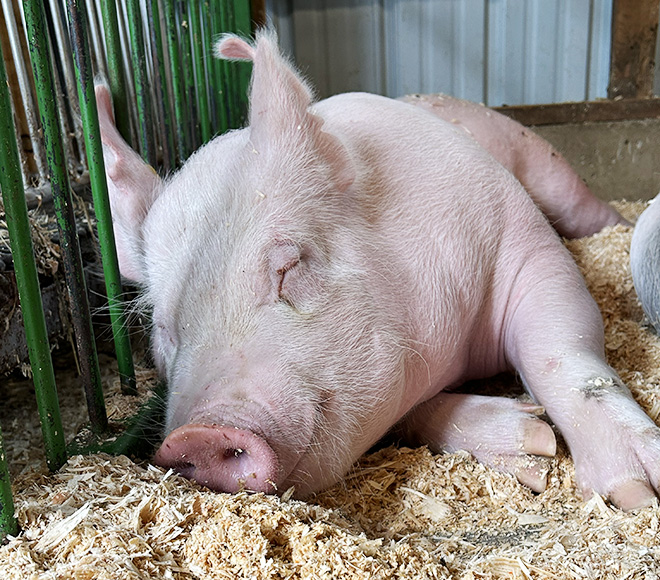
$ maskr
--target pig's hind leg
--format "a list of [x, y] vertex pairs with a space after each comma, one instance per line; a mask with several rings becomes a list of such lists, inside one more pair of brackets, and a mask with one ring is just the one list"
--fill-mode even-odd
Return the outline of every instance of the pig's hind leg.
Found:
[[618, 224], [631, 225], [615, 209], [595, 195], [572, 168], [566, 159], [547, 141], [519, 123], [485, 106], [444, 95], [410, 95], [401, 100], [419, 107], [463, 129], [517, 178], [559, 234], [568, 238], [576, 238], [594, 234], [606, 226]]
[[550, 457], [555, 456], [556, 444], [554, 433], [550, 426], [536, 416], [544, 411], [537, 405], [506, 398], [447, 392], [441, 392], [431, 399], [412, 410], [401, 423], [399, 431], [405, 439], [417, 444], [426, 444], [434, 452], [452, 452], [460, 450], [468, 451], [480, 462], [500, 471], [514, 475], [521, 482], [537, 492], [545, 489]]
[[613, 369], [605, 363], [602, 321], [598, 308], [586, 289], [574, 263], [562, 249], [538, 253], [523, 268], [511, 293], [510, 314], [506, 323], [505, 346], [507, 358], [520, 374], [528, 390], [544, 408], [568, 444], [575, 464], [577, 484], [585, 498], [595, 492], [607, 497], [624, 510], [651, 504], [660, 486], [660, 430], [636, 403]]

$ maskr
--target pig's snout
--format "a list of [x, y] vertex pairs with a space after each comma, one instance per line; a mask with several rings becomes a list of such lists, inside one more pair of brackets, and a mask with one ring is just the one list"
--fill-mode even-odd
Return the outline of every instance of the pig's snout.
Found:
[[182, 475], [216, 491], [234, 493], [243, 490], [271, 493], [277, 492], [277, 481], [279, 470], [279, 462], [275, 453], [268, 443], [261, 437], [249, 431], [232, 427], [197, 423], [185, 425], [174, 430], [166, 438], [154, 458], [155, 463], [163, 467], [174, 469]]

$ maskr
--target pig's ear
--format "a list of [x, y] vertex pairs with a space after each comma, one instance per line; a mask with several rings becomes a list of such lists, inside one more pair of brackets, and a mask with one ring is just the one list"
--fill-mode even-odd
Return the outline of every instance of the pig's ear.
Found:
[[153, 168], [144, 162], [141, 158], [122, 138], [115, 125], [111, 98], [108, 86], [101, 80], [97, 79], [95, 89], [104, 160], [120, 271], [125, 278], [140, 283], [144, 282], [144, 273], [141, 230], [143, 221], [161, 188], [161, 181]]
[[309, 111], [313, 101], [313, 93], [310, 87], [280, 53], [275, 32], [270, 30], [258, 31], [254, 46], [234, 35], [223, 35], [215, 48], [216, 57], [232, 60], [249, 60], [254, 62], [250, 93], [250, 129], [251, 141], [256, 151], [267, 155], [270, 149], [278, 149], [283, 143], [303, 147], [305, 151], [311, 145], [329, 164], [335, 186], [343, 192], [355, 179], [355, 171], [346, 150], [337, 138], [322, 130], [323, 120]]

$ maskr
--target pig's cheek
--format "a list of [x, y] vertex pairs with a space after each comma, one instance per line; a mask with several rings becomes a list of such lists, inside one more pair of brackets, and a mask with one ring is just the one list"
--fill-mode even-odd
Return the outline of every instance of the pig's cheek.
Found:
[[155, 365], [160, 375], [166, 377], [169, 363], [174, 357], [176, 350], [176, 343], [171, 333], [165, 325], [161, 323], [155, 323], [152, 335], [152, 349]]

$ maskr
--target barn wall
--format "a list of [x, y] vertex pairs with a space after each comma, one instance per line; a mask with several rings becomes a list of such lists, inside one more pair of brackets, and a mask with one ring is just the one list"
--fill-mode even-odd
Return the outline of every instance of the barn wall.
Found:
[[282, 43], [312, 80], [322, 96], [353, 90], [362, 90], [393, 96], [418, 92], [444, 92], [493, 106], [591, 100], [607, 96], [612, 10], [612, 0], [396, 0], [268, 0], [268, 16], [278, 29]]

